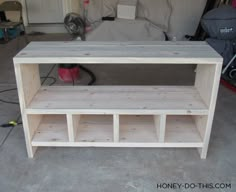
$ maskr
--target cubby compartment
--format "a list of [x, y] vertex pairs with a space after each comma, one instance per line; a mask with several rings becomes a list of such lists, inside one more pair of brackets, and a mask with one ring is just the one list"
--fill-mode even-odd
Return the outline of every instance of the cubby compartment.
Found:
[[170, 143], [202, 143], [205, 131], [207, 116], [194, 115], [168, 115], [166, 119], [166, 127], [165, 138], [165, 142]]
[[76, 137], [76, 142], [113, 142], [113, 116], [111, 115], [73, 115], [74, 128]]
[[120, 118], [120, 142], [128, 142], [133, 143], [131, 142], [137, 143], [135, 142], [148, 143], [148, 142], [153, 143], [158, 142], [158, 130], [157, 132], [158, 127], [155, 126], [154, 120], [154, 116], [152, 115], [121, 115]]
[[32, 140], [33, 145], [49, 145], [50, 147], [50, 143], [55, 142], [67, 142], [69, 141], [68, 134], [68, 129], [67, 124], [66, 115], [28, 115], [28, 122], [30, 130], [31, 130]]

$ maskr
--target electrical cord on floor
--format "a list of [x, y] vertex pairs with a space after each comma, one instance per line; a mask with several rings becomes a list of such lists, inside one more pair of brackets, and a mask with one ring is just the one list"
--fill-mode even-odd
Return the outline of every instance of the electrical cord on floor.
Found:
[[44, 78], [44, 79], [41, 84], [41, 85], [45, 85], [44, 84], [52, 72], [56, 66], [56, 64], [54, 64], [51, 68], [47, 74]]
[[[51, 86], [55, 84], [57, 80], [56, 78], [52, 77], [41, 77], [41, 79], [45, 79], [45, 82], [48, 78], [49, 79], [53, 80], [52, 83], [49, 84], [49, 86]], [[0, 98], [0, 102], [8, 104], [19, 105], [19, 102], [9, 101], [1, 99]], [[3, 93], [17, 90], [17, 88], [11, 88], [13, 89], [8, 89], [0, 91], [0, 94]]]
[[49, 77], [51, 76], [47, 77], [41, 77], [41, 79], [47, 79], [45, 80], [49, 79], [54, 80], [48, 85], [50, 86], [54, 85], [56, 83], [57, 79], [54, 77]]
[[[21, 124], [23, 123], [19, 123], [19, 119], [21, 118], [21, 113], [19, 113], [19, 114], [16, 119], [17, 120], [8, 121], [10, 122], [0, 125], [0, 127], [5, 128], [14, 127], [20, 124]], [[54, 64], [49, 71], [45, 77], [39, 77], [44, 80], [42, 81], [41, 85], [42, 85], [48, 80], [46, 79], [51, 79], [54, 81], [48, 85], [51, 86], [56, 83], [56, 78], [52, 77], [50, 77], [50, 75], [56, 66], [56, 64]], [[0, 103], [1, 102], [9, 104], [15, 104], [19, 105], [19, 103], [17, 102], [7, 101], [0, 99]], [[15, 90], [17, 90], [17, 88], [11, 88], [13, 89], [8, 89], [0, 91], [0, 94], [3, 93]]]
[[93, 85], [96, 81], [96, 77], [92, 71], [82, 65], [79, 65], [79, 68], [85, 72], [88, 73], [91, 78], [90, 83], [89, 81], [88, 85]]
[[[10, 130], [7, 134], [3, 140], [0, 144], [0, 147], [2, 147], [5, 142], [10, 135], [13, 130], [16, 127], [14, 126], [20, 125], [23, 123], [19, 121], [21, 117], [21, 113], [19, 113], [19, 114], [16, 119], [16, 120], [11, 121], [6, 124], [2, 124], [0, 127], [5, 128], [9, 128], [10, 126]], [[43, 80], [41, 84], [42, 85], [49, 79], [54, 80], [48, 85], [50, 86], [54, 85], [56, 83], [57, 79], [53, 77], [50, 77], [50, 75], [56, 66], [56, 64], [54, 64], [45, 77], [41, 77]], [[85, 67], [81, 65], [79, 65], [80, 69], [88, 73], [91, 78], [90, 83], [89, 81], [88, 85], [93, 85], [96, 81], [96, 77], [93, 72], [88, 69]], [[19, 103], [17, 102], [7, 101], [0, 99], [0, 103], [1, 102], [9, 104], [15, 104], [19, 105]], [[17, 88], [11, 88], [13, 89], [8, 89], [0, 91], [0, 94], [3, 93], [11, 91], [17, 90]], [[73, 76], [72, 78], [74, 87], [75, 83]]]
[[10, 129], [10, 130], [7, 134], [3, 140], [0, 144], [0, 147], [2, 147], [6, 141], [8, 137], [9, 137], [15, 126], [12, 126]]
[[[19, 103], [17, 102], [8, 101], [1, 99], [0, 98], [0, 102], [10, 104], [19, 105]], [[13, 89], [8, 89], [0, 91], [0, 95], [2, 93], [13, 91], [18, 89], [16, 88], [11, 88]]]
[[0, 146], [1, 148], [6, 141], [7, 139], [8, 138], [15, 127], [15, 126], [23, 124], [21, 123], [23, 122], [19, 122], [20, 118], [21, 118], [21, 114], [19, 114], [16, 120], [17, 121], [12, 121], [7, 124], [4, 124], [0, 126], [4, 128], [9, 128], [9, 125], [11, 125], [10, 128], [10, 130], [7, 134], [3, 140], [0, 144]]
[[[0, 125], [0, 127], [5, 128], [10, 128], [10, 130], [7, 134], [3, 140], [0, 144], [0, 147], [2, 147], [11, 133], [17, 125], [21, 125], [23, 123], [18, 121], [21, 119], [21, 113], [19, 113], [16, 119], [16, 120], [11, 121], [5, 124]], [[41, 77], [41, 79], [44, 79], [41, 84], [42, 85], [48, 80], [46, 79], [51, 79], [54, 81], [48, 85], [51, 86], [56, 83], [56, 78], [52, 77], [50, 77], [50, 75], [54, 69], [56, 65], [55, 63], [52, 68], [50, 70], [45, 77]], [[3, 93], [15, 90], [17, 90], [17, 88], [11, 88], [13, 89], [8, 89], [0, 91], [0, 94]], [[11, 102], [3, 100], [0, 100], [1, 102], [13, 104], [13, 103], [17, 103], [15, 102]], [[19, 103], [18, 104], [19, 106]]]
[[6, 129], [6, 127], [9, 128], [9, 125], [10, 124], [13, 124], [10, 126], [10, 130], [7, 134], [3, 140], [0, 144], [0, 147], [2, 147], [5, 142], [15, 127], [15, 126], [23, 124], [21, 123], [23, 122], [19, 122], [20, 118], [21, 118], [21, 114], [19, 114], [16, 120], [16, 121], [9, 122], [9, 123], [8, 125], [7, 123], [4, 127], [4, 123], [2, 126], [4, 128], [5, 127]]
[[10, 88], [12, 89], [8, 89], [0, 91], [0, 94], [3, 93], [15, 90], [17, 90], [17, 88]]
[[0, 102], [8, 104], [19, 105], [19, 103], [17, 102], [8, 101], [0, 99]]

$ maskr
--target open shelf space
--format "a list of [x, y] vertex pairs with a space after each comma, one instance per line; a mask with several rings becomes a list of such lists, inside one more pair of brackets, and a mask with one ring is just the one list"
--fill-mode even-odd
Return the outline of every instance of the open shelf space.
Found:
[[111, 115], [83, 115], [77, 116], [79, 115], [74, 115], [73, 118], [78, 124], [76, 132], [76, 142], [113, 142], [113, 116]]
[[97, 86], [89, 87], [91, 86], [74, 87], [62, 86], [58, 87], [51, 86], [53, 87], [41, 87], [28, 106], [26, 110], [28, 114], [52, 113], [63, 114], [67, 113], [82, 114], [104, 113], [109, 114], [119, 113], [122, 114], [158, 114], [164, 113], [175, 114], [207, 114], [208, 110], [197, 90], [194, 86]]
[[203, 142], [199, 131], [196, 124], [194, 120], [194, 116], [188, 115], [170, 115], [172, 116], [167, 116], [166, 123], [166, 124], [165, 143], [201, 143]]
[[154, 143], [158, 142], [157, 132], [155, 127], [154, 120], [152, 115], [141, 115], [143, 116], [137, 115], [124, 115], [120, 116], [120, 142], [124, 142], [136, 143], [140, 142], [145, 143]]
[[68, 133], [66, 117], [65, 115], [34, 115], [38, 117], [36, 118], [41, 118], [41, 119], [37, 128], [35, 131], [32, 141], [32, 145], [36, 146], [38, 145], [42, 145], [43, 142], [45, 146], [46, 145], [50, 146], [50, 143], [63, 142], [67, 142], [69, 141], [68, 137]]

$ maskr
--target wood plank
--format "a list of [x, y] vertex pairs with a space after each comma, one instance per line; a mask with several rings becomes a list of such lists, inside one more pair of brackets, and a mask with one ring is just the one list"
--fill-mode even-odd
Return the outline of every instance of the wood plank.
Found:
[[66, 116], [64, 115], [44, 115], [42, 119], [40, 124], [34, 135], [32, 142], [67, 142], [69, 141], [67, 125]]
[[79, 127], [80, 119], [81, 116], [79, 115], [72, 115], [72, 119], [73, 127], [72, 125], [74, 136], [74, 142], [76, 139]]
[[[198, 90], [200, 95], [205, 103], [208, 107], [210, 106], [211, 98], [212, 91], [214, 82], [214, 78], [211, 77], [214, 77], [215, 70], [217, 66], [217, 65], [212, 65], [208, 64], [210, 65], [198, 65], [197, 67], [195, 85], [196, 89]], [[221, 64], [217, 64], [219, 65]]]
[[[28, 117], [26, 113], [25, 112], [26, 107], [31, 100], [32, 100], [32, 98], [35, 94], [38, 88], [37, 81], [38, 83], [39, 76], [36, 72], [38, 67], [37, 65], [34, 65], [32, 70], [32, 67], [29, 67], [29, 69], [25, 69], [23, 65], [18, 64], [14, 63], [14, 67], [16, 79], [18, 93], [20, 105], [22, 120], [25, 138], [27, 153], [29, 158], [33, 158], [35, 151], [36, 153], [37, 147], [33, 147], [31, 144], [32, 136], [34, 130], [30, 130], [30, 123], [32, 123], [28, 121]], [[36, 81], [32, 83], [32, 84], [28, 82], [28, 78], [31, 77]], [[23, 76], [29, 75], [29, 77], [25, 77]], [[29, 93], [25, 93], [28, 89]], [[33, 72], [34, 75], [32, 76], [32, 73], [29, 72]], [[31, 87], [33, 84], [35, 87]], [[33, 88], [30, 91], [29, 89]]]
[[193, 119], [198, 130], [200, 134], [202, 140], [204, 139], [206, 131], [206, 127], [208, 118], [208, 116], [198, 115], [197, 116], [193, 116]]
[[114, 114], [113, 117], [113, 138], [114, 142], [119, 142], [119, 138], [120, 136], [119, 137], [120, 127], [119, 129], [120, 125], [119, 115], [118, 114]]
[[120, 113], [147, 114], [163, 113], [168, 112], [175, 114], [175, 113], [190, 114], [207, 114], [207, 108], [196, 89], [192, 86], [94, 86], [72, 87], [65, 86], [63, 87], [42, 87], [36, 95], [27, 109], [27, 113], [50, 113], [52, 112], [57, 114], [70, 113], [94, 113], [111, 114]]
[[113, 116], [109, 115], [81, 115], [80, 118], [79, 126], [77, 132], [76, 142], [113, 142]]
[[167, 45], [180, 46], [178, 45], [185, 46], [193, 46], [191, 45], [197, 46], [195, 45], [204, 46], [208, 46], [208, 43], [204, 41], [175, 41], [177, 42], [171, 41], [128, 41], [124, 42], [104, 41], [85, 41], [87, 42], [82, 41], [78, 42], [79, 41], [31, 41], [26, 48], [26, 49], [30, 49], [32, 47], [40, 47], [45, 46], [45, 44], [46, 42], [49, 47], [52, 46], [61, 46], [65, 47], [65, 46], [69, 45], [73, 47], [90, 46], [92, 45], [95, 46], [114, 45], [112, 46], [123, 45], [135, 46], [144, 45], [153, 45], [158, 46]]
[[156, 131], [159, 142], [163, 142], [165, 141], [165, 137], [166, 121], [166, 115], [154, 115], [154, 121], [156, 129]]
[[179, 64], [209, 64], [222, 62], [222, 57], [213, 49], [209, 45], [191, 42], [192, 44], [184, 42], [179, 43], [161, 42], [153, 42], [131, 43], [129, 42], [125, 43], [114, 42], [110, 44], [98, 42], [92, 44], [92, 43], [68, 42], [42, 42], [40, 43], [31, 43], [14, 58], [15, 63], [55, 63], [88, 63], [121, 64], [127, 64], [125, 63], [134, 64], [162, 64], [166, 63]]
[[206, 124], [206, 128], [204, 140], [203, 139], [204, 143], [202, 150], [200, 151], [200, 155], [202, 159], [206, 159], [208, 148], [210, 140], [210, 138], [212, 127], [215, 110], [218, 93], [220, 81], [222, 67], [222, 63], [218, 65], [217, 65], [215, 69], [214, 74], [212, 77], [213, 78], [208, 80], [210, 81], [206, 83], [209, 83], [213, 81], [212, 88], [210, 96], [209, 109], [209, 114], [208, 119]]
[[166, 135], [165, 142], [169, 142], [178, 143], [178, 142], [183, 143], [201, 143], [203, 142], [199, 133], [199, 131], [198, 131], [194, 121], [190, 115], [186, 116], [167, 116], [166, 127]]
[[123, 147], [132, 148], [130, 147], [139, 148], [201, 148], [203, 145], [203, 143], [198, 143], [200, 142], [194, 143], [140, 143], [125, 143], [119, 142], [115, 143], [111, 142], [42, 142], [32, 141], [32, 146], [43, 147], [113, 147], [111, 148], [118, 147]]
[[136, 143], [140, 142], [145, 143], [151, 143], [158, 142], [158, 137], [156, 132], [156, 128], [154, 124], [153, 116], [143, 116], [135, 115], [137, 116], [131, 115], [123, 115], [121, 116], [120, 117], [120, 142]]
[[69, 141], [74, 142], [75, 140], [74, 124], [74, 122], [73, 115], [71, 114], [67, 114], [66, 117], [67, 121], [68, 131]]

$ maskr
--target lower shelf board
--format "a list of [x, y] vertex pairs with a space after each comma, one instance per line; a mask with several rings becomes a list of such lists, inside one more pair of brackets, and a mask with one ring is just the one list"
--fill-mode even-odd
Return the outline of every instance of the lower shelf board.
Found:
[[66, 117], [65, 115], [43, 115], [40, 123], [38, 128], [37, 129], [33, 138], [32, 142], [37, 142], [41, 143], [45, 142], [47, 143], [54, 142], [60, 142], [64, 143], [69, 141], [68, 134], [67, 124]]
[[203, 147], [203, 143], [124, 143], [120, 142], [116, 143], [110, 142], [42, 142], [32, 141], [32, 146], [41, 147], [103, 147], [120, 148], [124, 147], [129, 148], [201, 148]]

